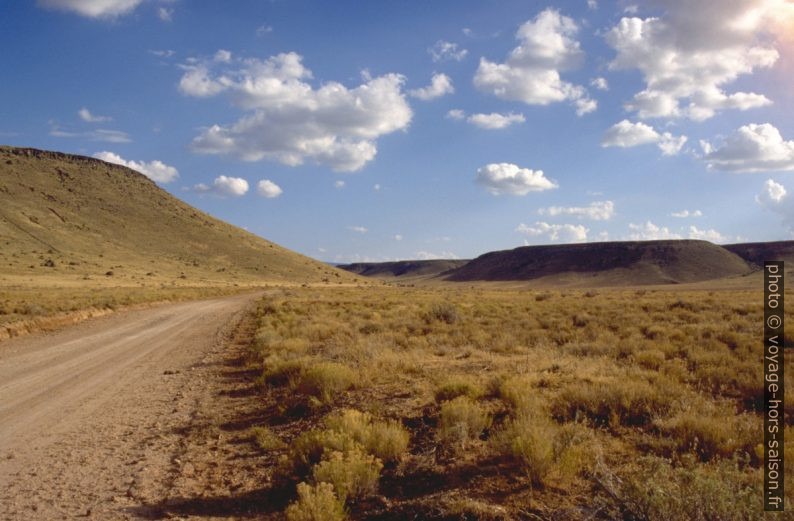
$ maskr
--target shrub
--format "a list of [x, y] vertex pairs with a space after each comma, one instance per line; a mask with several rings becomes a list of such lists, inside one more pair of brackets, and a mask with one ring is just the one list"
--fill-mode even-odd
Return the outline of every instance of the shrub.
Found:
[[456, 308], [453, 304], [445, 302], [446, 303], [440, 303], [434, 304], [426, 314], [425, 318], [427, 322], [438, 321], [450, 324], [457, 322], [459, 318], [458, 312]]
[[722, 414], [706, 414], [701, 410], [683, 411], [666, 420], [658, 420], [656, 424], [661, 433], [671, 438], [674, 442], [679, 452], [693, 452], [702, 461], [709, 461], [716, 457], [728, 458], [739, 452], [753, 457], [756, 453], [756, 446], [763, 439], [762, 430], [762, 423], [752, 415], [745, 414], [734, 416], [733, 411], [726, 411]]
[[609, 497], [606, 502], [615, 506], [622, 514], [620, 518], [656, 521], [764, 520], [764, 514], [761, 504], [762, 493], [761, 486], [762, 481], [755, 471], [741, 471], [736, 461], [724, 460], [706, 465], [687, 464], [675, 467], [667, 460], [656, 457], [642, 457], [635, 468], [626, 472], [619, 478], [601, 475], [599, 480]]
[[331, 453], [329, 457], [316, 465], [313, 470], [313, 479], [315, 483], [325, 482], [333, 485], [337, 498], [342, 502], [349, 500], [355, 500], [373, 494], [376, 490], [381, 470], [383, 466], [380, 460], [371, 455], [365, 454], [359, 450], [355, 449], [344, 453], [335, 451]]
[[394, 421], [381, 421], [373, 420], [369, 414], [351, 409], [347, 409], [327, 417], [325, 423], [328, 429], [345, 434], [363, 447], [367, 453], [371, 454], [385, 462], [398, 461], [407, 449], [409, 441], [409, 433], [398, 423]]
[[271, 430], [265, 426], [251, 428], [251, 434], [257, 444], [262, 450], [267, 451], [277, 450], [285, 447], [285, 443]]
[[564, 420], [574, 420], [582, 414], [598, 425], [614, 427], [621, 425], [629, 426], [646, 425], [654, 418], [667, 415], [671, 410], [679, 392], [671, 381], [652, 385], [644, 380], [627, 380], [604, 383], [577, 383], [564, 388], [552, 403], [552, 411], [555, 417]]
[[320, 462], [324, 454], [336, 451], [344, 453], [361, 447], [349, 434], [330, 429], [314, 429], [301, 434], [291, 442], [289, 457], [294, 471], [301, 475], [305, 474], [312, 466]]
[[265, 382], [270, 385], [275, 386], [286, 386], [288, 385], [292, 387], [298, 384], [301, 380], [308, 367], [308, 359], [303, 358], [284, 361], [280, 360], [267, 363], [263, 376]]
[[490, 425], [491, 419], [487, 412], [478, 404], [467, 397], [461, 396], [450, 401], [444, 402], [441, 406], [438, 434], [441, 441], [448, 443], [463, 443], [471, 439], [476, 438]]
[[327, 403], [331, 401], [334, 396], [352, 387], [356, 379], [355, 371], [344, 365], [332, 362], [322, 362], [308, 368], [303, 375], [297, 387], [297, 391], [303, 394], [315, 397]]
[[322, 483], [312, 486], [305, 483], [301, 483], [297, 485], [298, 500], [289, 505], [286, 511], [286, 517], [288, 521], [342, 521], [347, 518], [343, 505], [334, 494], [333, 486], [328, 483]]
[[519, 415], [528, 414], [540, 408], [540, 401], [538, 392], [530, 378], [525, 376], [519, 376], [506, 379], [498, 383], [497, 396], [509, 406], [512, 410], [514, 415]]
[[483, 394], [483, 390], [477, 385], [468, 379], [460, 377], [453, 377], [442, 382], [435, 390], [435, 400], [439, 402], [451, 400], [460, 396], [466, 396], [470, 398], [475, 399], [479, 397]]

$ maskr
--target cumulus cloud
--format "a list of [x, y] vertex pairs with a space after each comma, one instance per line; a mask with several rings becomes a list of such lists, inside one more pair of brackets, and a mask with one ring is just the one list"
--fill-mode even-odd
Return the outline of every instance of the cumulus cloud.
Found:
[[598, 221], [611, 219], [615, 213], [613, 201], [596, 201], [585, 207], [565, 207], [555, 206], [541, 209], [537, 212], [541, 215], [545, 215], [553, 217], [560, 215], [569, 215]]
[[769, 178], [764, 184], [762, 191], [755, 198], [756, 202], [765, 209], [775, 213], [781, 217], [783, 225], [788, 229], [790, 233], [794, 234], [794, 201], [785, 187], [781, 184]]
[[414, 259], [419, 260], [425, 260], [448, 259], [456, 259], [460, 258], [454, 253], [449, 251], [432, 252], [426, 251], [419, 251], [414, 253]]
[[247, 193], [249, 186], [248, 182], [244, 179], [220, 175], [213, 181], [212, 185], [208, 185], [201, 183], [194, 185], [192, 190], [199, 193], [211, 194], [223, 197], [227, 196], [238, 197]]
[[688, 237], [690, 239], [704, 240], [716, 243], [724, 243], [730, 240], [729, 238], [716, 230], [712, 229], [704, 230], [700, 230], [695, 225], [689, 226]]
[[494, 113], [486, 114], [480, 113], [471, 115], [467, 118], [467, 122], [483, 129], [502, 129], [514, 124], [525, 123], [525, 118], [523, 114], [511, 113], [506, 114]]
[[174, 13], [174, 9], [163, 7], [159, 7], [157, 12], [158, 16], [161, 21], [168, 22], [172, 21], [173, 13]]
[[165, 164], [159, 160], [155, 160], [148, 162], [128, 161], [113, 152], [105, 151], [95, 153], [93, 157], [111, 163], [117, 164], [137, 171], [158, 183], [168, 183], [173, 181], [178, 178], [179, 174], [176, 168]]
[[459, 49], [458, 44], [442, 40], [438, 40], [432, 47], [428, 48], [428, 52], [434, 62], [438, 62], [447, 60], [462, 61], [467, 56], [468, 52], [466, 49], [460, 48]]
[[[364, 83], [352, 89], [336, 82], [328, 82], [315, 89], [311, 84], [312, 72], [303, 65], [301, 56], [295, 53], [283, 53], [265, 60], [251, 59], [243, 60], [230, 58], [233, 63], [202, 62], [182, 66], [186, 70], [178, 86], [183, 94], [198, 97], [207, 97], [225, 93], [234, 105], [248, 112], [235, 122], [227, 125], [212, 125], [192, 140], [192, 149], [197, 153], [230, 155], [248, 161], [271, 160], [292, 166], [301, 165], [308, 159], [337, 171], [357, 171], [374, 158], [377, 152], [376, 141], [380, 136], [407, 128], [413, 114], [402, 90], [404, 78], [396, 73], [372, 78], [365, 75]], [[225, 69], [218, 73], [213, 71], [221, 66]]]
[[667, 240], [680, 239], [683, 237], [680, 234], [673, 232], [667, 227], [659, 226], [650, 221], [638, 224], [631, 223], [628, 225], [630, 232], [628, 238], [631, 240]]
[[78, 112], [79, 117], [85, 122], [94, 123], [108, 122], [113, 120], [111, 117], [92, 114], [87, 108], [83, 107]]
[[703, 160], [706, 161], [709, 169], [730, 172], [758, 172], [781, 171], [794, 171], [794, 140], [785, 141], [777, 128], [768, 123], [763, 124], [751, 124], [740, 127], [736, 132], [724, 140], [722, 144], [716, 148], [706, 141], [700, 141], [704, 153]]
[[50, 124], [51, 128], [49, 134], [54, 137], [69, 138], [74, 138], [85, 139], [90, 141], [114, 143], [128, 143], [132, 141], [128, 134], [122, 131], [106, 129], [99, 129], [83, 132], [76, 132], [64, 130], [55, 122], [51, 120]]
[[425, 101], [435, 99], [444, 95], [454, 93], [454, 88], [451, 80], [446, 74], [434, 74], [429, 85], [425, 87], [411, 90], [408, 92], [411, 96]]
[[257, 185], [257, 193], [261, 196], [267, 198], [275, 198], [281, 195], [283, 191], [277, 184], [269, 180], [265, 179], [259, 181]]
[[348, 229], [357, 233], [364, 234], [368, 232], [367, 228], [363, 226], [349, 226]]
[[345, 181], [341, 180], [337, 180], [334, 184], [335, 188], [340, 189], [344, 187], [345, 185]]
[[476, 182], [482, 186], [489, 192], [494, 195], [510, 194], [523, 196], [530, 192], [541, 191], [557, 188], [558, 186], [555, 182], [545, 177], [543, 171], [523, 168], [511, 163], [492, 163], [477, 169]]
[[704, 214], [699, 210], [695, 210], [691, 211], [685, 209], [677, 212], [673, 212], [670, 214], [672, 217], [681, 218], [700, 217]]
[[93, 18], [114, 18], [131, 12], [144, 0], [38, 0], [38, 4], [43, 7], [72, 12], [82, 16]]
[[659, 3], [665, 10], [662, 16], [643, 18], [634, 16], [622, 18], [606, 35], [606, 41], [617, 53], [610, 65], [611, 69], [637, 69], [642, 73], [646, 86], [624, 105], [641, 118], [664, 117], [685, 117], [695, 120], [706, 120], [724, 108], [744, 110], [772, 103], [764, 95], [751, 92], [726, 92], [725, 87], [742, 75], [753, 73], [756, 69], [772, 67], [780, 53], [769, 43], [768, 30], [774, 25], [771, 20], [782, 15], [794, 13], [794, 6], [775, 0], [738, 0], [726, 2], [708, 1], [666, 0]]
[[599, 90], [605, 91], [609, 89], [608, 81], [602, 77], [598, 77], [591, 80], [590, 85]]
[[562, 224], [551, 224], [540, 221], [531, 226], [521, 223], [516, 229], [517, 232], [533, 237], [545, 236], [549, 241], [576, 242], [583, 242], [587, 240], [589, 229], [582, 225]]
[[474, 78], [474, 84], [480, 90], [506, 100], [519, 101], [534, 105], [544, 105], [567, 100], [573, 102], [579, 115], [596, 110], [596, 101], [589, 99], [585, 88], [562, 80], [559, 72], [577, 68], [584, 57], [579, 42], [573, 38], [579, 29], [574, 21], [553, 9], [545, 9], [532, 20], [526, 22], [517, 30], [516, 37], [520, 42], [519, 46], [513, 49], [504, 63], [494, 63], [482, 57]]
[[610, 127], [605, 133], [601, 142], [601, 147], [619, 147], [626, 148], [651, 143], [655, 143], [664, 155], [677, 155], [687, 141], [687, 136], [674, 136], [669, 132], [659, 133], [651, 126], [641, 122], [633, 123], [625, 119]]
[[461, 120], [465, 118], [465, 113], [463, 110], [459, 109], [452, 109], [447, 112], [446, 117], [449, 119], [457, 120]]

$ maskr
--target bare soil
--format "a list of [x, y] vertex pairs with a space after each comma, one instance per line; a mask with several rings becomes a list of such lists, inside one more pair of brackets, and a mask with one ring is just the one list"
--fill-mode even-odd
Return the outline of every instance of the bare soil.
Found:
[[[119, 313], [88, 321], [53, 334], [39, 334], [4, 342], [0, 347], [0, 519], [147, 519], [173, 517], [225, 518], [235, 509], [204, 495], [215, 493], [225, 497], [236, 485], [221, 475], [214, 481], [211, 471], [223, 458], [229, 432], [217, 418], [219, 401], [236, 399], [221, 393], [219, 375], [236, 378], [226, 350], [254, 298], [251, 294]], [[246, 472], [245, 466], [238, 466], [237, 474]]]

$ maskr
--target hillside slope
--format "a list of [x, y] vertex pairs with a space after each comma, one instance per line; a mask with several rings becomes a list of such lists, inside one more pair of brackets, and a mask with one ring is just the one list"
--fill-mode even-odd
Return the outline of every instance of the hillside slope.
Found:
[[439, 259], [435, 260], [411, 260], [388, 262], [358, 263], [337, 266], [347, 271], [364, 276], [380, 278], [400, 278], [431, 277], [439, 275], [458, 268], [466, 264], [469, 260], [447, 259]]
[[723, 247], [739, 256], [748, 262], [761, 266], [765, 260], [781, 260], [794, 263], [794, 241], [777, 241], [773, 242], [743, 243], [726, 245]]
[[611, 242], [558, 245], [528, 246], [509, 250], [486, 253], [451, 273], [446, 279], [452, 281], [543, 281], [556, 284], [575, 285], [629, 285], [685, 283], [746, 274], [755, 268], [735, 254], [706, 241], [686, 240]]
[[77, 280], [106, 280], [118, 285], [187, 284], [220, 284], [271, 281], [311, 282], [353, 280], [352, 275], [298, 254], [210, 216], [170, 195], [142, 174], [127, 168], [87, 157], [31, 149], [0, 147], [0, 275], [7, 281]]

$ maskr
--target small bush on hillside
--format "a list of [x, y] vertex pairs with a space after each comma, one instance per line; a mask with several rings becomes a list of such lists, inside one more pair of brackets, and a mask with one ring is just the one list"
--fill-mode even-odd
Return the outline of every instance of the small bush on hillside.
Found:
[[450, 401], [444, 402], [441, 406], [438, 434], [441, 441], [448, 444], [463, 443], [472, 439], [478, 438], [485, 429], [490, 426], [491, 419], [487, 412], [478, 404], [467, 397], [461, 396]]
[[439, 321], [448, 324], [453, 324], [459, 320], [459, 315], [456, 307], [450, 303], [439, 303], [432, 306], [425, 316], [427, 322]]
[[330, 402], [336, 395], [353, 387], [356, 380], [356, 375], [354, 371], [345, 365], [333, 362], [322, 362], [308, 368], [302, 376], [299, 383], [296, 387], [297, 391], [303, 394], [315, 397], [326, 403]]
[[313, 479], [315, 483], [329, 483], [333, 485], [337, 498], [342, 502], [358, 499], [375, 493], [383, 464], [375, 457], [354, 449], [345, 453], [334, 451], [325, 459], [316, 465], [313, 470]]
[[406, 451], [409, 441], [409, 432], [396, 421], [384, 421], [374, 420], [370, 414], [350, 409], [346, 409], [326, 417], [325, 423], [328, 429], [345, 434], [362, 446], [367, 453], [371, 454], [385, 462], [398, 461]]
[[733, 411], [726, 411], [722, 414], [706, 414], [699, 410], [683, 411], [668, 419], [656, 421], [656, 424], [662, 434], [674, 441], [680, 453], [692, 452], [702, 461], [709, 461], [717, 457], [729, 458], [735, 454], [754, 456], [756, 452], [756, 446], [763, 440], [762, 429], [763, 423], [752, 415], [745, 414], [734, 416]]
[[251, 428], [251, 433], [256, 443], [262, 450], [267, 451], [277, 450], [285, 447], [285, 444], [272, 430], [265, 426]]
[[483, 393], [483, 389], [470, 380], [462, 377], [453, 377], [442, 382], [435, 390], [435, 401], [440, 402], [451, 400], [460, 396], [466, 396], [473, 399], [480, 397]]
[[322, 483], [312, 486], [305, 483], [301, 483], [297, 485], [298, 500], [289, 505], [286, 511], [286, 517], [288, 521], [342, 521], [348, 518], [342, 504], [336, 496], [331, 483]]
[[278, 360], [267, 363], [263, 374], [264, 381], [269, 385], [278, 387], [283, 386], [296, 386], [301, 380], [309, 365], [308, 359], [304, 358], [289, 360]]

